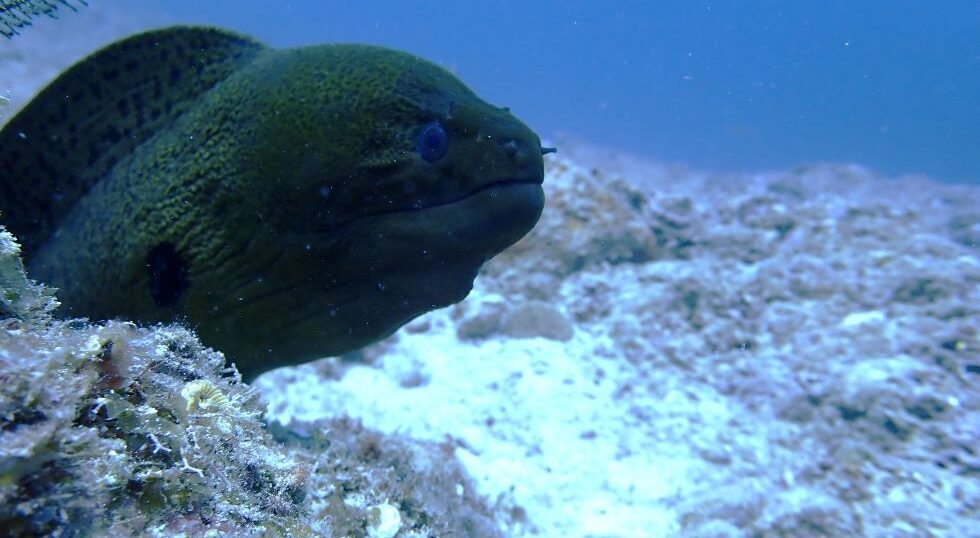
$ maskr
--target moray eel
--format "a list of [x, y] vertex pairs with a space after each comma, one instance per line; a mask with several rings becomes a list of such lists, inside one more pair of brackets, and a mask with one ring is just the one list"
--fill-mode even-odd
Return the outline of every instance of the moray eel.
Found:
[[22, 242], [31, 276], [55, 287], [66, 314], [94, 319], [124, 318], [144, 323], [182, 321], [195, 328], [204, 343], [223, 351], [247, 379], [275, 367], [346, 353], [385, 337], [416, 316], [465, 298], [482, 264], [526, 234], [535, 224], [544, 206], [542, 155], [552, 150], [505, 108], [488, 105], [446, 70], [411, 54], [367, 45], [326, 45], [274, 50], [248, 37], [215, 28], [175, 27], [140, 34], [109, 45], [62, 73], [0, 131], [0, 219]]

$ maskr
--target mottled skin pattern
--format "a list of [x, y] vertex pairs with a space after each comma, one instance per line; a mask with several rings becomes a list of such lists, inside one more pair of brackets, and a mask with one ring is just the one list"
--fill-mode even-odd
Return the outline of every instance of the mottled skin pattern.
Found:
[[[3, 222], [24, 241], [31, 276], [57, 287], [68, 314], [99, 319], [121, 317], [148, 323], [182, 318], [197, 330], [204, 342], [223, 351], [249, 377], [270, 368], [350, 351], [386, 336], [420, 313], [461, 300], [469, 291], [480, 265], [531, 230], [543, 207], [541, 147], [537, 136], [506, 110], [484, 103], [447, 71], [412, 55], [376, 47], [337, 44], [275, 51], [240, 36], [213, 29], [175, 28], [144, 34], [106, 48], [65, 73], [0, 131], [0, 206]], [[449, 135], [448, 153], [431, 163], [421, 157], [416, 145], [421, 128], [437, 121]], [[107, 72], [122, 72], [107, 82]]]

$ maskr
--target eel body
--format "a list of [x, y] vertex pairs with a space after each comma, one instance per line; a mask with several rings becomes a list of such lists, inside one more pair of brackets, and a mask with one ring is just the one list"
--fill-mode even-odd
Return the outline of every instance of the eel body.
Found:
[[125, 318], [144, 323], [183, 321], [194, 328], [205, 343], [223, 351], [248, 378], [270, 368], [348, 352], [386, 336], [419, 314], [465, 298], [481, 265], [527, 233], [535, 224], [544, 205], [542, 152], [539, 138], [506, 109], [486, 104], [448, 71], [413, 55], [374, 46], [336, 44], [275, 50], [244, 36], [213, 28], [175, 27], [133, 36], [104, 48], [64, 72], [0, 130], [0, 220], [21, 240], [31, 276], [55, 287], [66, 314], [94, 319]]

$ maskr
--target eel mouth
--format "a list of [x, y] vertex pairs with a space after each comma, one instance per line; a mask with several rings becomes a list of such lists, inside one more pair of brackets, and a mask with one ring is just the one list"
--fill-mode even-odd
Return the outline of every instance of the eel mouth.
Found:
[[504, 188], [520, 186], [540, 186], [544, 183], [544, 174], [530, 178], [506, 179], [494, 181], [484, 183], [469, 191], [461, 196], [437, 203], [420, 205], [387, 211], [375, 214], [376, 215], [382, 215], [422, 211], [455, 204], [471, 198], [486, 191], [495, 191]]
[[[505, 187], [513, 185], [543, 185], [543, 175], [532, 178], [522, 179], [508, 179], [495, 181], [484, 184], [474, 189], [465, 195], [455, 200], [445, 203], [452, 203], [467, 198], [485, 190], [500, 187]], [[437, 204], [429, 207], [435, 207], [442, 204]]]
[[317, 234], [342, 232], [356, 224], [366, 220], [402, 214], [418, 213], [454, 205], [474, 198], [482, 194], [488, 194], [492, 199], [503, 190], [524, 186], [534, 186], [541, 187], [544, 182], [544, 174], [526, 178], [504, 179], [484, 183], [460, 196], [435, 203], [427, 204], [420, 200], [413, 204], [402, 207], [379, 212], [362, 215], [346, 221], [332, 227], [316, 230]]

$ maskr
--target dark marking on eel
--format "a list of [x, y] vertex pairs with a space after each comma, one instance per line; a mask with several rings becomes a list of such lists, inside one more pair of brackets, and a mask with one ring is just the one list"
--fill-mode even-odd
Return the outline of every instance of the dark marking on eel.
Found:
[[155, 304], [161, 307], [171, 307], [178, 303], [180, 297], [186, 289], [188, 284], [187, 280], [188, 270], [186, 264], [176, 250], [173, 244], [165, 242], [157, 245], [152, 249], [147, 257], [146, 267], [150, 274], [149, 287], [150, 294]]

